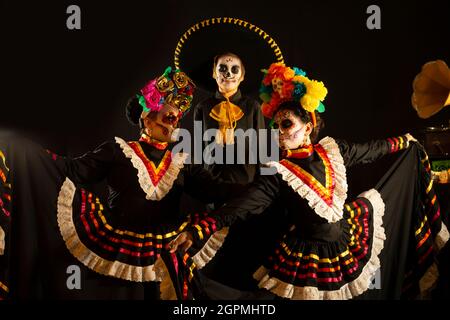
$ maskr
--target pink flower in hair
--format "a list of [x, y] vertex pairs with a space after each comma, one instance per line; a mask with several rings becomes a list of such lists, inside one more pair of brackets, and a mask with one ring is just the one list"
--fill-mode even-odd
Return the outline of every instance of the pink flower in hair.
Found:
[[146, 102], [146, 107], [151, 111], [158, 111], [162, 108], [162, 104], [160, 104], [160, 101], [162, 97], [161, 93], [160, 93], [156, 87], [156, 79], [149, 81], [141, 90], [141, 92]]

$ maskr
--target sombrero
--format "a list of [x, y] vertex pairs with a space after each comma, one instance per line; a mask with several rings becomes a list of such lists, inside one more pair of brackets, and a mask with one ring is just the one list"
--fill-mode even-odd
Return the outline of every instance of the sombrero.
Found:
[[217, 17], [200, 21], [189, 28], [182, 35], [177, 44], [174, 55], [174, 66], [182, 70], [195, 82], [197, 86], [208, 91], [215, 90], [216, 84], [212, 76], [213, 61], [215, 56], [224, 53], [233, 53], [239, 56], [244, 64], [246, 70], [245, 79], [241, 85], [242, 90], [248, 94], [257, 93], [261, 79], [261, 69], [265, 68], [274, 62], [279, 62], [284, 63], [283, 54], [275, 41], [269, 34], [259, 27], [242, 19], [226, 17]]

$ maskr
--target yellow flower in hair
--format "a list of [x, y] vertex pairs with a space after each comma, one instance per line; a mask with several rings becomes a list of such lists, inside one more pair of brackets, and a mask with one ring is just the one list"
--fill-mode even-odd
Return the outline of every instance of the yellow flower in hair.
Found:
[[320, 102], [319, 99], [314, 98], [312, 95], [305, 94], [301, 99], [300, 102], [302, 106], [306, 111], [311, 112], [315, 111], [319, 105]]
[[327, 90], [323, 83], [315, 80], [311, 80], [307, 82], [305, 82], [306, 90], [306, 94], [318, 100], [323, 101], [325, 98], [327, 94]]

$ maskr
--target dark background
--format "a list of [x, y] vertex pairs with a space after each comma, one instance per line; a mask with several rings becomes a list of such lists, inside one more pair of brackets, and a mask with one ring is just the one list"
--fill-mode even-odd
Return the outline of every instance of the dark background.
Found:
[[[450, 64], [450, 0], [392, 1], [323, 1], [319, 0], [261, 1], [228, 0], [219, 2], [207, 1], [130, 1], [81, 0], [25, 1], [0, 0], [0, 128], [23, 132], [32, 139], [63, 155], [79, 155], [116, 136], [135, 140], [139, 131], [128, 123], [124, 115], [126, 101], [150, 79], [162, 73], [166, 66], [172, 64], [174, 50], [180, 36], [192, 25], [201, 20], [213, 17], [228, 16], [244, 19], [262, 28], [272, 36], [282, 49], [287, 64], [302, 67], [312, 78], [324, 81], [329, 91], [326, 101], [325, 134], [354, 141], [388, 137], [430, 126], [448, 125], [450, 117], [450, 106], [428, 120], [419, 119], [411, 105], [412, 81], [424, 63], [441, 58]], [[384, 171], [380, 168], [372, 170], [365, 168], [356, 168], [352, 175], [359, 175], [360, 181], [351, 186], [353, 194], [358, 193], [361, 185], [368, 185], [368, 180], [376, 181]], [[382, 30], [367, 30], [366, 25], [366, 9], [371, 3], [381, 6]], [[72, 4], [81, 6], [82, 30], [68, 30], [66, 26], [66, 7]], [[192, 118], [187, 116], [184, 125], [190, 127]]]
[[[117, 135], [127, 139], [136, 138], [137, 130], [129, 125], [124, 115], [125, 103], [147, 80], [160, 74], [166, 66], [172, 64], [174, 49], [179, 38], [190, 26], [203, 19], [221, 16], [231, 16], [249, 21], [267, 31], [281, 47], [287, 64], [302, 67], [313, 78], [322, 80], [329, 90], [325, 105], [326, 134], [355, 141], [386, 137], [433, 125], [449, 124], [450, 108], [427, 120], [419, 119], [411, 105], [412, 81], [424, 63], [431, 60], [442, 59], [450, 64], [450, 1], [301, 1], [199, 1], [71, 1], [2, 1], [0, 9], [1, 56], [0, 127], [22, 131], [54, 151], [63, 154], [78, 155]], [[67, 30], [66, 25], [66, 7], [74, 3], [81, 7], [82, 30]], [[366, 25], [366, 9], [371, 3], [381, 6], [381, 30], [367, 30]], [[191, 118], [187, 116], [184, 125], [189, 127]]]

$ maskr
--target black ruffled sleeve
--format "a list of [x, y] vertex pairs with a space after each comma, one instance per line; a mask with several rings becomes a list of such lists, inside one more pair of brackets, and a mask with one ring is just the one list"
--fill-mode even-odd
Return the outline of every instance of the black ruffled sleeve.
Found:
[[341, 154], [342, 154], [345, 166], [351, 166], [357, 164], [364, 164], [373, 162], [379, 159], [385, 155], [399, 151], [408, 148], [409, 142], [406, 136], [401, 136], [380, 140], [375, 140], [365, 143], [351, 143], [341, 140], [336, 140], [339, 146]]
[[192, 235], [197, 246], [201, 245], [205, 240], [205, 235], [210, 234], [210, 231], [217, 231], [225, 227], [230, 226], [239, 219], [245, 220], [249, 215], [262, 213], [278, 196], [280, 188], [280, 182], [277, 175], [271, 175], [269, 176], [260, 176], [256, 181], [249, 185], [241, 195], [232, 199], [223, 206], [212, 213], [205, 219], [201, 220], [188, 228]]
[[75, 158], [71, 158], [61, 157], [59, 161], [63, 161], [63, 168], [65, 175], [75, 183], [86, 184], [97, 183], [105, 179], [114, 161], [116, 155], [117, 145], [113, 142], [105, 142], [93, 151], [87, 153], [82, 156]]

